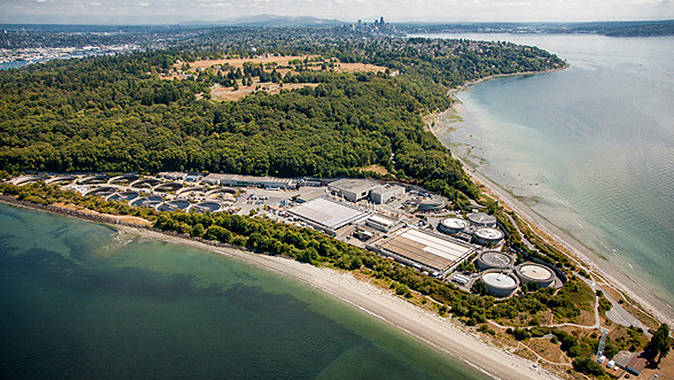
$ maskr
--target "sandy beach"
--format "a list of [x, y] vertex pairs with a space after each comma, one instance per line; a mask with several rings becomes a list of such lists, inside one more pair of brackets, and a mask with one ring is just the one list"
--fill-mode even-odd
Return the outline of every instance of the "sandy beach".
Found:
[[357, 279], [351, 273], [316, 267], [285, 258], [256, 254], [232, 248], [216, 247], [189, 239], [185, 239], [147, 230], [124, 226], [115, 226], [123, 233], [138, 235], [144, 238], [161, 240], [205, 250], [247, 262], [262, 268], [295, 280], [328, 294], [398, 329], [453, 359], [458, 359], [492, 377], [499, 379], [558, 379], [529, 360], [499, 349], [488, 343], [478, 336], [458, 326], [449, 320], [429, 311], [421, 309], [372, 284]]

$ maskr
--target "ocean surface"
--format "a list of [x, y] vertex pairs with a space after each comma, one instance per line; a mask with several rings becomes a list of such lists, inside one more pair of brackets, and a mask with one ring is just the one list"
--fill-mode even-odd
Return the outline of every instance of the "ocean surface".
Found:
[[479, 379], [485, 378], [470, 367], [452, 361], [375, 319], [315, 290], [247, 264], [204, 251], [121, 233], [110, 227], [0, 204], [0, 373], [4, 379], [74, 378], [91, 379], [119, 378], [336, 379], [349, 378], [382, 379]]
[[615, 267], [647, 287], [668, 304], [674, 304], [674, 138], [674, 37], [622, 38], [586, 35], [445, 34], [432, 37], [507, 41], [540, 47], [556, 54], [572, 65], [567, 70], [545, 74], [502, 78], [483, 82], [457, 94], [461, 102], [457, 109], [464, 121], [453, 125], [445, 140], [454, 146], [454, 151], [465, 158], [483, 174], [522, 199], [534, 210], [575, 237], [600, 256], [614, 263]]

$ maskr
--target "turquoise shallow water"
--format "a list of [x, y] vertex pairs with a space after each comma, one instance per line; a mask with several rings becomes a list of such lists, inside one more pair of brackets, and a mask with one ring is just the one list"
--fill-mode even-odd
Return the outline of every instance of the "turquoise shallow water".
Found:
[[203, 251], [166, 243], [141, 239], [104, 226], [0, 204], [0, 321], [0, 370], [3, 378], [125, 378], [332, 379], [341, 378], [402, 379], [482, 379], [482, 375], [462, 364], [456, 363], [374, 319], [312, 289], [246, 264]]
[[470, 35], [442, 35], [443, 38], [463, 38], [506, 41], [537, 46], [557, 54], [572, 66], [567, 70], [539, 75], [503, 78], [483, 82], [457, 94], [462, 103], [459, 109], [464, 121], [453, 126], [458, 128], [446, 139], [457, 146], [455, 150], [491, 179], [525, 200], [534, 210], [574, 236], [601, 256], [613, 262], [618, 269], [647, 287], [671, 306], [674, 302], [674, 247], [674, 37], [642, 38], [616, 38], [588, 35], [519, 35], [474, 34]]

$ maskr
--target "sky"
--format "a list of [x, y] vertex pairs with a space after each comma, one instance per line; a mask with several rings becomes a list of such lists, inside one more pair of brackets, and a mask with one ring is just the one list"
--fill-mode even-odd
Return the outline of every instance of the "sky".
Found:
[[380, 16], [391, 22], [420, 21], [430, 22], [489, 21], [497, 22], [538, 21], [597, 21], [674, 19], [674, 0], [0, 0], [0, 23], [124, 24], [167, 24], [194, 21], [215, 21], [238, 17], [265, 14], [289, 16], [310, 16], [347, 21], [363, 20], [370, 21]]

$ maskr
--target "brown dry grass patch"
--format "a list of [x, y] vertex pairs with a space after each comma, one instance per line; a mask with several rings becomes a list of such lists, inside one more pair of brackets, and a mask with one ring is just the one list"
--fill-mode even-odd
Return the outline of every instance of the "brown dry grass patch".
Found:
[[234, 90], [230, 88], [224, 87], [218, 84], [211, 85], [211, 94], [212, 98], [219, 100], [234, 101], [239, 100], [249, 95], [253, 94], [258, 86], [260, 88], [256, 91], [263, 91], [272, 94], [278, 94], [282, 89], [289, 90], [302, 88], [307, 86], [314, 87], [319, 85], [315, 83], [297, 83], [283, 84], [282, 88], [279, 84], [269, 82], [267, 83], [256, 82], [251, 86], [240, 86], [238, 90]]
[[372, 172], [381, 175], [386, 175], [391, 173], [384, 167], [378, 164], [374, 164], [360, 168], [361, 171], [366, 172]]

